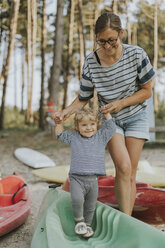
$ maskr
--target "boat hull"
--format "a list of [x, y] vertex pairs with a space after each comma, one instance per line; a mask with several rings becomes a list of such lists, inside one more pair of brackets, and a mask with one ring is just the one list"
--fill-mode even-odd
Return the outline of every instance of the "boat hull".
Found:
[[55, 248], [59, 247], [72, 248], [76, 247], [87, 248], [93, 247], [102, 248], [131, 248], [135, 247], [142, 248], [156, 248], [154, 247], [164, 248], [165, 240], [165, 235], [159, 230], [147, 224], [127, 215], [100, 202], [97, 202], [97, 204], [92, 226], [95, 232], [91, 238], [87, 239], [81, 237], [75, 234], [74, 229], [75, 225], [71, 205], [71, 200], [70, 193], [66, 192], [61, 189], [50, 189], [46, 194], [40, 208], [38, 219], [38, 222], [35, 229], [31, 244], [31, 248]]
[[[165, 223], [165, 191], [160, 189], [156, 189], [151, 186], [150, 184], [144, 183], [136, 183], [136, 198], [133, 210], [132, 216], [142, 221], [146, 222], [150, 224], [161, 224]], [[103, 177], [99, 177], [98, 180], [99, 188], [98, 197], [98, 201], [99, 201], [112, 207], [118, 209], [118, 205], [114, 189], [114, 184], [115, 178], [111, 176], [107, 176]], [[67, 191], [69, 191], [69, 182], [67, 181], [63, 184], [62, 188]]]
[[18, 227], [23, 224], [26, 220], [30, 213], [30, 202], [29, 191], [25, 181], [23, 179], [20, 175], [14, 175], [3, 178], [0, 182], [0, 236], [2, 236], [10, 232]]

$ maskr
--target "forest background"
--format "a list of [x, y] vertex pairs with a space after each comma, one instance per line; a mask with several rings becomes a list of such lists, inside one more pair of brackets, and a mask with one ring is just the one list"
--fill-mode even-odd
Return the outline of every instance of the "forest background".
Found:
[[[94, 25], [98, 16], [105, 11], [112, 11], [118, 14], [121, 18], [124, 25], [125, 32], [124, 43], [132, 44], [141, 46], [147, 53], [156, 72], [153, 93], [154, 113], [154, 117], [158, 126], [164, 125], [165, 115], [165, 17], [164, 0], [146, 1], [148, 0], [93, 0], [89, 1], [85, 0], [12, 0], [0, 0], [0, 7], [0, 84], [0, 130], [13, 130], [20, 128], [36, 128], [45, 129], [48, 112], [66, 107], [76, 96], [78, 92], [81, 73], [84, 57], [96, 48], [94, 30]], [[89, 104], [93, 107], [97, 108], [97, 96], [95, 96]]]

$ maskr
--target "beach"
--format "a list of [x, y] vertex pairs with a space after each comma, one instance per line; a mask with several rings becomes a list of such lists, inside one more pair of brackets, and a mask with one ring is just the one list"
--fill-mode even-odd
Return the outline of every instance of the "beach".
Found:
[[[43, 153], [50, 157], [56, 164], [56, 166], [69, 165], [70, 159], [70, 153], [71, 151], [69, 147], [56, 140], [57, 139], [49, 134], [51, 133], [47, 131], [43, 132], [39, 131], [35, 132], [11, 131], [6, 132], [0, 132], [0, 168], [1, 176], [4, 177], [8, 176], [14, 173], [17, 173], [21, 175], [27, 183], [29, 188], [31, 201], [31, 212], [28, 218], [24, 224], [10, 233], [0, 238], [0, 248], [29, 248], [31, 242], [32, 236], [34, 232], [37, 219], [38, 212], [41, 205], [42, 205], [42, 201], [49, 188], [48, 188], [51, 183], [45, 181], [38, 177], [34, 176], [32, 172], [33, 168], [27, 166], [22, 163], [13, 156], [15, 149], [22, 147], [28, 147]], [[165, 157], [164, 148], [144, 148], [141, 155], [141, 160], [147, 160], [152, 166], [156, 166], [165, 167]], [[107, 151], [106, 154], [106, 168], [113, 168], [113, 163]], [[161, 230], [165, 230], [165, 225], [159, 225], [155, 227]]]

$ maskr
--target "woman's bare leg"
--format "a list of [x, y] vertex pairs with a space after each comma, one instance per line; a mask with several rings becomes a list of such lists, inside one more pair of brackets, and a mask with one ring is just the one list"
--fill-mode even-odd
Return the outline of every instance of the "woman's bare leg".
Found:
[[131, 163], [130, 159], [125, 142], [125, 138], [121, 135], [117, 133], [116, 133], [109, 142], [107, 146], [111, 156], [114, 162], [116, 170], [115, 187], [115, 191], [119, 206], [120, 210], [126, 214], [131, 215], [130, 209], [131, 203]]
[[131, 199], [130, 212], [132, 213], [133, 208], [136, 197], [136, 173], [138, 164], [144, 143], [145, 140], [143, 139], [139, 139], [132, 137], [126, 137], [125, 139], [127, 150], [128, 151], [131, 162]]

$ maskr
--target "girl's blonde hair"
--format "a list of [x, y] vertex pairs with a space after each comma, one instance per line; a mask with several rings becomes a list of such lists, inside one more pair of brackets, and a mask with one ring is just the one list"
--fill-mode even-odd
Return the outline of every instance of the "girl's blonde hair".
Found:
[[90, 108], [84, 108], [76, 112], [74, 119], [75, 130], [78, 130], [78, 126], [79, 122], [81, 122], [82, 121], [84, 117], [88, 117], [90, 121], [91, 120], [97, 122], [98, 125], [98, 115], [97, 111]]

